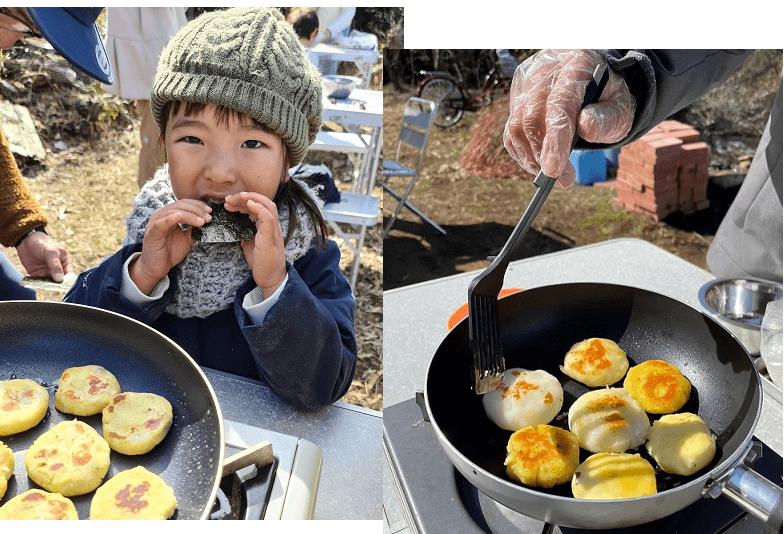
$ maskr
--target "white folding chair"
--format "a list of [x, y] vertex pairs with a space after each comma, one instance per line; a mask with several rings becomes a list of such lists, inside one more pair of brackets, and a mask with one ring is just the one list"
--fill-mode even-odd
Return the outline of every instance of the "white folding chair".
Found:
[[[396, 152], [394, 160], [383, 159], [383, 189], [395, 198], [398, 202], [393, 214], [384, 229], [383, 236], [385, 239], [404, 206], [417, 215], [442, 234], [446, 234], [445, 230], [429, 218], [416, 207], [407, 200], [418, 178], [430, 130], [435, 116], [436, 106], [432, 101], [411, 97], [406, 104]], [[400, 194], [387, 183], [392, 177], [409, 177], [410, 180], [404, 192]], [[417, 153], [417, 159], [414, 167], [410, 167], [400, 162], [401, 155]], [[401, 154], [401, 149], [405, 149], [405, 153]]]
[[[350, 192], [340, 192], [341, 198], [339, 202], [333, 202], [325, 203], [322, 209], [323, 217], [335, 234], [349, 249], [353, 255], [350, 282], [352, 289], [356, 288], [361, 251], [364, 244], [366, 228], [374, 225], [378, 222], [379, 208], [378, 199], [369, 194]], [[346, 153], [350, 156], [367, 154], [373, 148], [370, 135], [359, 135], [348, 132], [330, 132], [322, 131], [317, 134], [316, 141], [310, 146], [311, 150]], [[344, 230], [338, 223], [351, 225], [351, 229]], [[369, 186], [372, 191], [374, 180], [371, 179]]]
[[[325, 203], [322, 209], [324, 218], [338, 237], [346, 244], [353, 254], [353, 258], [350, 281], [351, 287], [355, 290], [361, 251], [364, 243], [366, 228], [377, 224], [379, 211], [379, 203], [377, 198], [370, 195], [340, 192], [340, 202], [333, 202]], [[343, 230], [337, 223], [351, 224], [352, 230]]]
[[370, 150], [371, 136], [366, 134], [359, 135], [353, 132], [334, 132], [321, 130], [318, 134], [315, 141], [309, 148], [310, 151], [335, 152], [345, 154], [353, 168], [354, 178], [352, 182], [352, 192], [357, 192], [366, 193], [357, 189], [361, 186], [362, 178], [361, 174], [363, 169], [362, 163], [370, 157]]

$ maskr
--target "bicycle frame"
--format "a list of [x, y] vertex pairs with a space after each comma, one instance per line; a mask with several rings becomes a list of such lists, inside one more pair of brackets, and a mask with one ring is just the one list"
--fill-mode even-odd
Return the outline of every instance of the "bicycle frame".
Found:
[[419, 96], [422, 88], [427, 82], [433, 79], [441, 78], [449, 80], [455, 83], [460, 93], [460, 97], [450, 98], [447, 100], [450, 107], [472, 111], [473, 110], [465, 106], [471, 99], [462, 80], [455, 77], [448, 72], [440, 71], [420, 71], [420, 74], [426, 76], [418, 82], [417, 86], [416, 95]]
[[447, 79], [455, 83], [460, 92], [460, 97], [456, 97], [448, 99], [449, 105], [454, 108], [473, 112], [484, 106], [489, 104], [493, 101], [492, 94], [496, 87], [500, 84], [507, 86], [511, 84], [511, 80], [502, 77], [499, 73], [497, 68], [494, 67], [485, 75], [480, 92], [473, 96], [469, 93], [462, 77], [457, 77], [446, 71], [436, 71], [420, 70], [419, 73], [424, 77], [418, 82], [416, 94], [419, 95], [422, 87], [429, 81], [436, 78], [442, 78]]
[[437, 111], [434, 121], [435, 125], [442, 128], [450, 128], [459, 122], [466, 111], [475, 112], [492, 103], [497, 95], [495, 91], [500, 88], [506, 90], [511, 86], [511, 80], [502, 76], [496, 64], [485, 75], [479, 91], [469, 90], [459, 68], [455, 67], [456, 74], [441, 70], [419, 70], [420, 77], [415, 93], [417, 97], [430, 99], [436, 101]]
[[500, 86], [505, 90], [511, 86], [511, 79], [503, 77], [495, 66], [486, 75], [482, 85], [481, 91], [473, 98], [480, 99], [482, 105], [490, 104], [493, 100], [493, 93], [498, 86]]

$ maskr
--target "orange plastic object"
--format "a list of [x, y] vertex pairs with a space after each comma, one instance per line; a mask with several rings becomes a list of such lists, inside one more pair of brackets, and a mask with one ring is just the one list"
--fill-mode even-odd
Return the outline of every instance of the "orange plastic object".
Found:
[[[448, 330], [450, 330], [457, 324], [462, 320], [468, 316], [468, 303], [465, 303], [452, 314], [448, 321]], [[523, 288], [507, 288], [501, 290], [499, 294], [499, 298], [502, 298], [508, 295], [523, 291]]]

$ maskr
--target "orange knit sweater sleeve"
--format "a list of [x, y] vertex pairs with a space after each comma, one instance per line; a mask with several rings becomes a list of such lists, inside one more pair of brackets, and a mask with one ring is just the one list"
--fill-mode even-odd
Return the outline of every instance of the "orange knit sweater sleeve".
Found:
[[0, 127], [0, 244], [7, 247], [12, 247], [29, 231], [47, 224], [47, 217], [28, 189], [19, 170], [4, 134]]

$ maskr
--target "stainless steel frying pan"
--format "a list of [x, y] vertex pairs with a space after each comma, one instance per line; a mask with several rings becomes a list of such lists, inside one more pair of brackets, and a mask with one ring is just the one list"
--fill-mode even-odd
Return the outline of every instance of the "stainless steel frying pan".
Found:
[[[583, 283], [534, 288], [499, 300], [503, 346], [508, 368], [544, 369], [561, 380], [564, 391], [563, 413], [588, 388], [568, 378], [557, 368], [573, 343], [593, 336], [613, 339], [627, 352], [631, 366], [652, 359], [662, 359], [678, 367], [692, 383], [692, 397], [682, 410], [699, 414], [717, 437], [717, 453], [709, 466], [689, 478], [657, 473], [658, 494], [629, 500], [586, 501], [573, 498], [568, 484], [548, 490], [522, 486], [506, 477], [504, 463], [509, 432], [496, 427], [485, 415], [480, 396], [471, 391], [471, 358], [467, 321], [462, 321], [446, 335], [430, 362], [425, 387], [426, 408], [440, 444], [455, 467], [474, 486], [497, 501], [521, 513], [558, 526], [591, 529], [621, 528], [646, 523], [675, 513], [702, 497], [724, 493], [747, 509], [766, 519], [770, 516], [772, 531], [781, 530], [781, 488], [767, 481], [760, 498], [749, 484], [757, 479], [742, 463], [749, 453], [762, 402], [761, 379], [746, 350], [730, 332], [699, 310], [667, 297], [640, 289], [609, 284]], [[550, 424], [566, 427], [566, 417], [560, 416]], [[589, 454], [582, 450], [581, 461]], [[738, 478], [725, 484], [726, 478]], [[638, 452], [647, 455], [643, 446]]]

